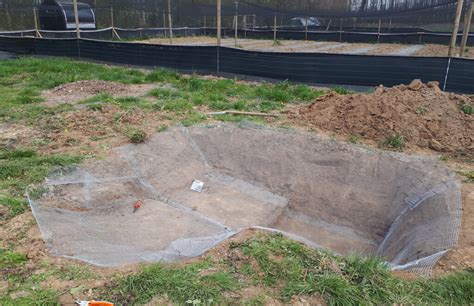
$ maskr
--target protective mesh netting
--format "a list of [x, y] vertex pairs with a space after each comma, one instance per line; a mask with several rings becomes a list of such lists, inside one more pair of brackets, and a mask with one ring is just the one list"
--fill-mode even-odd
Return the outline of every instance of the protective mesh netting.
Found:
[[[433, 159], [367, 149], [304, 133], [250, 126], [218, 125], [205, 127], [175, 127], [154, 136], [144, 144], [123, 146], [115, 149], [104, 159], [91, 162], [83, 166], [56, 172], [46, 180], [47, 193], [37, 200], [29, 200], [48, 247], [55, 254], [78, 259], [102, 266], [113, 266], [144, 261], [170, 261], [197, 256], [244, 228], [256, 226], [280, 231], [316, 247], [328, 248], [340, 254], [380, 255], [395, 269], [404, 269], [428, 274], [432, 266], [447, 250], [456, 244], [461, 220], [460, 186], [452, 173]], [[190, 189], [193, 180], [204, 181], [204, 189], [200, 193]], [[134, 213], [133, 208], [138, 199], [143, 205]]]

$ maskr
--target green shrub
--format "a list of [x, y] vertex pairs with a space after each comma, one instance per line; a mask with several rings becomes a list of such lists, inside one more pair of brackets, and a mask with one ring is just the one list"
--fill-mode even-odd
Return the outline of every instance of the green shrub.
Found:
[[354, 93], [346, 88], [338, 86], [335, 87], [331, 90], [341, 95], [346, 95]]
[[146, 132], [140, 129], [136, 128], [131, 128], [126, 131], [126, 135], [131, 143], [136, 143], [134, 144], [142, 143], [146, 140], [147, 136]]
[[382, 144], [387, 147], [392, 148], [398, 150], [402, 149], [405, 145], [405, 140], [403, 136], [401, 135], [396, 135], [386, 139]]
[[460, 108], [462, 112], [468, 115], [472, 115], [474, 113], [474, 109], [472, 105], [466, 104], [462, 104]]

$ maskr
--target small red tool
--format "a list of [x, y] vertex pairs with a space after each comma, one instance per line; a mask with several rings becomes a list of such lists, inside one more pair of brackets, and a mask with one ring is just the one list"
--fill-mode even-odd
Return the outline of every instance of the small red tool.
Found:
[[140, 207], [141, 209], [142, 203], [140, 200], [137, 200], [134, 205], [134, 208], [133, 213], [135, 213]]

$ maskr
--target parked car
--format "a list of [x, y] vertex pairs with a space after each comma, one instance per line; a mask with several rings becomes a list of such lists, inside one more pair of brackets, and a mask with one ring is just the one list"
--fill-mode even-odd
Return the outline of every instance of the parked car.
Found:
[[295, 17], [290, 19], [289, 19], [285, 26], [285, 27], [306, 28], [306, 26], [309, 28], [316, 28], [321, 26], [321, 24], [317, 17]]
[[[72, 30], [76, 28], [73, 2], [66, 2], [51, 0], [45, 0], [39, 7], [39, 18], [41, 29], [46, 30]], [[93, 9], [88, 4], [77, 2], [78, 8], [79, 28], [85, 30], [91, 30], [96, 29], [96, 21]]]

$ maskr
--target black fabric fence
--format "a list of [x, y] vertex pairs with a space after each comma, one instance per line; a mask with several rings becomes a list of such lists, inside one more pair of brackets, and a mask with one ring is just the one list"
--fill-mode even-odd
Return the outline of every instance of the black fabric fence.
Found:
[[418, 78], [425, 82], [432, 81], [440, 81], [441, 87], [449, 91], [464, 93], [474, 93], [474, 60], [453, 58], [436, 57], [375, 56], [310, 53], [287, 53], [247, 51], [231, 48], [211, 46], [170, 46], [123, 42], [115, 42], [84, 39], [43, 39], [27, 37], [8, 37], [0, 36], [0, 51], [22, 54], [75, 57], [107, 62], [153, 67], [164, 67], [187, 71], [214, 73], [226, 73], [318, 84], [376, 86], [380, 84], [388, 86], [409, 82], [414, 79]]
[[[304, 40], [306, 36], [308, 40], [315, 41], [333, 41], [355, 43], [375, 43], [373, 42], [388, 43], [423, 44], [443, 44], [448, 45], [452, 34], [446, 33], [420, 32], [393, 33], [379, 32], [366, 32], [345, 30], [341, 31], [311, 31], [291, 30], [277, 29], [277, 39], [284, 40]], [[147, 28], [131, 29], [113, 28], [121, 39], [135, 39], [158, 38], [167, 37], [169, 29], [165, 28]], [[217, 31], [216, 28], [173, 28], [173, 36], [179, 37], [194, 36], [216, 36]], [[274, 35], [273, 29], [238, 29], [238, 35], [240, 38], [263, 39], [273, 39]], [[112, 28], [88, 31], [81, 31], [81, 37], [89, 39], [110, 40], [118, 39], [114, 35]], [[76, 31], [48, 31], [40, 30], [39, 32], [43, 38], [76, 38]], [[4, 32], [0, 32], [0, 36], [33, 37], [37, 36], [35, 30], [25, 30], [27, 31]], [[225, 37], [234, 37], [234, 30], [230, 28], [222, 28], [222, 35]], [[468, 36], [467, 46], [474, 46], [474, 33]], [[458, 43], [460, 43], [462, 38], [462, 34], [458, 34]]]

